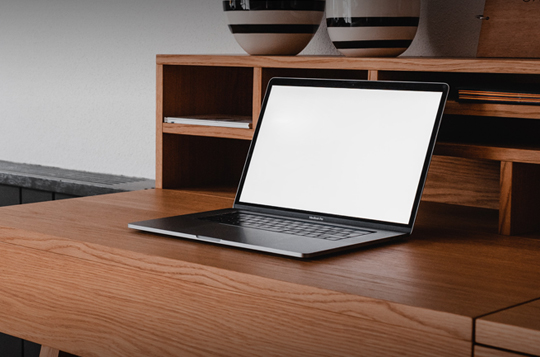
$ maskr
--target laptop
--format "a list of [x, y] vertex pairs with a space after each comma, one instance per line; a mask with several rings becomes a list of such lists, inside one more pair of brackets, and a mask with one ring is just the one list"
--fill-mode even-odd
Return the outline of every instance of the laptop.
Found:
[[385, 241], [408, 235], [412, 232], [449, 88], [445, 83], [283, 78], [272, 78], [269, 83], [232, 208], [130, 223], [128, 227], [138, 230], [230, 246], [301, 258], [307, 258]]

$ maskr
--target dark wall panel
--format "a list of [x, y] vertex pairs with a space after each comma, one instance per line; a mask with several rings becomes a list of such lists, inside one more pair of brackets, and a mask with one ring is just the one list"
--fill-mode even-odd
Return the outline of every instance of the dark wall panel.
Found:
[[80, 197], [78, 196], [72, 195], [60, 193], [54, 193], [54, 200], [59, 200], [73, 198]]
[[39, 357], [41, 349], [41, 345], [28, 341], [23, 341], [23, 356], [21, 357]]
[[49, 201], [53, 200], [53, 193], [44, 191], [22, 188], [21, 197], [21, 203], [25, 204], [27, 203], [31, 203]]
[[21, 339], [4, 334], [0, 333], [0, 356], [5, 357], [22, 357], [23, 349], [23, 345]]
[[0, 185], [0, 207], [2, 206], [6, 206], [20, 204], [20, 188], [18, 187], [6, 185]]

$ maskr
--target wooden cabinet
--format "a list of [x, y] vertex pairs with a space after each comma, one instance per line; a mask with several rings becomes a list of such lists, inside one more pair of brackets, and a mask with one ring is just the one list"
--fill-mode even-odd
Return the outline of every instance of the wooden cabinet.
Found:
[[[274, 76], [384, 80], [444, 81], [452, 87], [424, 196], [425, 200], [488, 208], [499, 210], [499, 232], [503, 234], [517, 234], [540, 229], [540, 196], [540, 106], [496, 104], [464, 103], [457, 101], [457, 87], [488, 86], [495, 87], [540, 85], [540, 60], [406, 58], [288, 57], [188, 55], [157, 55], [157, 135], [156, 188], [192, 188], [233, 193], [238, 182], [256, 122], [267, 83]], [[251, 129], [226, 128], [163, 123], [163, 118], [168, 116], [199, 117], [215, 118], [232, 117], [251, 118], [253, 125]]]

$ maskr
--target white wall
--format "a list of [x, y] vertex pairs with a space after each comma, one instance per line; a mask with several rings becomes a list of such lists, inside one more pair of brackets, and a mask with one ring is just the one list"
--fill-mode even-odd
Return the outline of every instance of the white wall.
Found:
[[[220, 0], [0, 0], [0, 160], [44, 165], [78, 170], [153, 178], [155, 158], [155, 55], [159, 53], [182, 54], [244, 54], [228, 31]], [[420, 29], [406, 56], [475, 56], [480, 23], [474, 16], [482, 13], [485, 0], [423, 0]], [[322, 27], [303, 54], [337, 54]]]

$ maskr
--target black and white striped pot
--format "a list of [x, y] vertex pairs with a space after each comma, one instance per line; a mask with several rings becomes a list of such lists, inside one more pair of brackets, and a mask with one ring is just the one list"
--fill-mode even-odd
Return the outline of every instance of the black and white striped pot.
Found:
[[222, 5], [227, 16], [229, 28], [239, 45], [248, 53], [252, 55], [295, 55], [302, 51], [310, 41], [317, 30], [323, 18], [325, 7], [325, 0], [316, 0], [225, 0]]
[[408, 48], [415, 36], [419, 22], [420, 10], [420, 0], [327, 0], [326, 7], [326, 18], [329, 37], [337, 49], [346, 56], [360, 56], [364, 57], [371, 56], [377, 57], [384, 56], [398, 56]]

